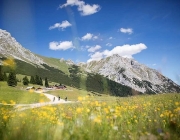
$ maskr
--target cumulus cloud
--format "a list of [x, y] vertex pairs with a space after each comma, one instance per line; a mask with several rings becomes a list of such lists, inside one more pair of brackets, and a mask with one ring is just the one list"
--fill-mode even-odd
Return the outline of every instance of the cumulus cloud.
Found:
[[108, 43], [105, 45], [111, 47], [113, 45], [110, 43]]
[[58, 42], [52, 41], [54, 42], [50, 42], [49, 45], [49, 49], [54, 50], [66, 50], [72, 48], [74, 48], [72, 41], [68, 41]]
[[131, 28], [120, 28], [120, 32], [125, 33], [132, 34], [133, 33], [133, 29]]
[[89, 33], [88, 33], [81, 38], [82, 41], [90, 40], [94, 39], [92, 40], [98, 39], [98, 36], [94, 36], [93, 34]]
[[64, 21], [61, 22], [63, 23], [56, 23], [52, 26], [49, 27], [49, 31], [50, 30], [57, 28], [62, 30], [70, 26], [73, 26], [66, 20]]
[[87, 40], [91, 40], [93, 36], [93, 34], [89, 33], [88, 33], [81, 38], [83, 41]]
[[101, 9], [99, 5], [97, 4], [89, 5], [91, 4], [85, 4], [85, 2], [80, 0], [66, 0], [68, 1], [64, 4], [59, 6], [61, 8], [63, 8], [67, 6], [77, 6], [78, 7], [78, 11], [80, 12], [82, 16], [92, 15], [92, 14], [96, 13]]
[[98, 39], [98, 36], [93, 36], [94, 41], [96, 39]]
[[95, 45], [97, 46], [91, 47], [87, 50], [89, 51], [87, 52], [94, 52], [102, 48], [101, 47], [100, 45]]
[[89, 56], [92, 57], [86, 62], [89, 62], [94, 60], [96, 60], [94, 61], [99, 60], [106, 57], [111, 56], [115, 54], [117, 54], [123, 57], [124, 57], [132, 58], [132, 55], [136, 54], [140, 52], [145, 49], [147, 49], [147, 46], [145, 44], [141, 43], [133, 45], [127, 45], [129, 44], [121, 46], [117, 46], [111, 50], [105, 50], [101, 52], [97, 52]]
[[98, 61], [102, 59], [103, 57], [103, 53], [99, 52], [95, 52], [94, 54], [90, 55], [92, 57], [86, 62], [97, 61]]

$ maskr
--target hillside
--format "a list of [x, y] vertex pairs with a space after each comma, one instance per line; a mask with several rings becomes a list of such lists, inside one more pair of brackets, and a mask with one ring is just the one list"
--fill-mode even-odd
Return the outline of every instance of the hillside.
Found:
[[175, 83], [170, 79], [164, 76], [156, 70], [150, 68], [144, 65], [137, 62], [136, 60], [128, 58], [125, 58], [118, 55], [113, 55], [113, 56], [102, 59], [99, 61], [93, 61], [83, 65], [80, 65], [87, 71], [93, 73], [97, 73], [120, 84], [128, 86], [138, 91], [145, 93], [145, 92], [160, 93], [176, 92], [180, 92], [180, 86]]
[[29, 63], [39, 65], [45, 63], [42, 59], [38, 57], [29, 50], [28, 50], [21, 46], [21, 44], [16, 41], [15, 38], [12, 37], [10, 33], [4, 30], [0, 29], [0, 56], [3, 57], [9, 57], [13, 58]]

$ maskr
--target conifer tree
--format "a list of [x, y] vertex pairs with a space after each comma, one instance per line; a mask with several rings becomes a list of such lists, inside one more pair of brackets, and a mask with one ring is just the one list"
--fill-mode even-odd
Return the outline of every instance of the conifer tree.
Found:
[[23, 79], [23, 83], [24, 85], [28, 85], [29, 83], [29, 81], [26, 75]]
[[3, 81], [7, 81], [7, 76], [5, 72], [3, 74]]
[[17, 86], [16, 74], [14, 72], [10, 72], [7, 80], [7, 84], [10, 86]]
[[35, 84], [40, 85], [40, 80], [38, 75], [36, 75], [35, 78]]
[[2, 66], [0, 64], [0, 81], [3, 81], [4, 80], [2, 70]]
[[48, 81], [46, 76], [45, 81], [45, 87], [49, 87]]
[[31, 84], [36, 84], [34, 77], [35, 76], [31, 76], [30, 81]]
[[41, 76], [39, 79], [39, 85], [43, 86], [43, 82]]

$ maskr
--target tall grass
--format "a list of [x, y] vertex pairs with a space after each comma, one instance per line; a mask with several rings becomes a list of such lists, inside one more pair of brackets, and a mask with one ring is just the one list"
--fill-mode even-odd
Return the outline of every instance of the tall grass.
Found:
[[113, 102], [98, 100], [94, 97], [78, 97], [79, 102], [70, 104], [62, 104], [54, 106], [49, 106], [18, 112], [7, 107], [1, 106], [0, 111], [0, 119], [1, 123], [0, 128], [0, 140], [10, 139], [43, 140], [62, 140], [67, 140], [71, 139], [76, 140], [109, 140], [116, 140], [127, 139], [134, 140], [138, 139], [143, 140], [152, 140], [161, 139], [172, 140], [176, 140], [180, 138], [180, 94], [160, 94], [161, 95], [127, 97], [125, 98], [116, 98]]

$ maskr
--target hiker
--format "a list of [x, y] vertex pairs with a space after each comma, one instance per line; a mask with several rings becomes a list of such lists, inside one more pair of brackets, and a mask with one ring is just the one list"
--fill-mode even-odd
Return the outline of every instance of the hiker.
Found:
[[53, 103], [55, 100], [55, 96], [53, 99]]
[[67, 97], [66, 96], [65, 101], [67, 101]]
[[59, 99], [60, 102], [60, 95], [58, 99]]

